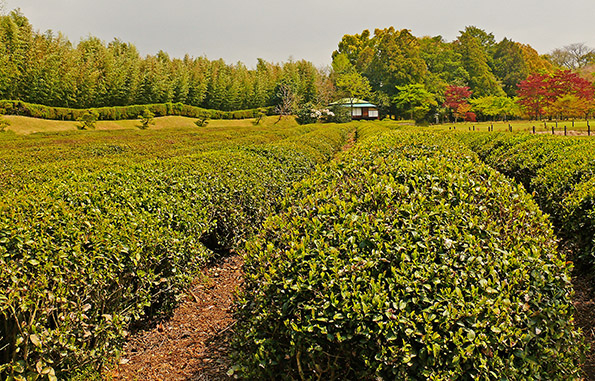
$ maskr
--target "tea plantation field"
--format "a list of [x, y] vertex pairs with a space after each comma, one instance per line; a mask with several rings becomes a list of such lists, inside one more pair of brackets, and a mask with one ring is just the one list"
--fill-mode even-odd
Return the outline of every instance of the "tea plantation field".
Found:
[[291, 184], [331, 157], [346, 141], [351, 126], [314, 126], [181, 129], [106, 132], [99, 131], [38, 135], [24, 137], [5, 135], [0, 138], [0, 191], [0, 291], [0, 378], [66, 377], [74, 371], [89, 364], [99, 365], [117, 352], [131, 322], [143, 316], [168, 313], [176, 304], [176, 299], [197, 269], [216, 253], [236, 249], [277, 205], [277, 200]]
[[[357, 122], [346, 124], [282, 125], [69, 132], [0, 137], [0, 378], [43, 379], [67, 378], [83, 367], [99, 367], [117, 355], [131, 323], [145, 317], [169, 313], [197, 270], [215, 256], [234, 251], [244, 251], [245, 288], [238, 300], [232, 374], [245, 379], [580, 379], [584, 340], [573, 323], [571, 264], [559, 250], [552, 224], [539, 206], [553, 215], [556, 231], [586, 230], [592, 218], [592, 204], [575, 208], [571, 218], [564, 214], [574, 205], [586, 205], [591, 193], [588, 155], [574, 151], [577, 158], [560, 165], [552, 178], [539, 175], [544, 163], [515, 164], [495, 151], [536, 140], [510, 134], [476, 134], [467, 136], [410, 131], [392, 122]], [[583, 257], [590, 261], [592, 232], [575, 243], [585, 248]], [[587, 146], [578, 139], [560, 142], [560, 158], [571, 147]], [[353, 132], [357, 141], [351, 149], [340, 151]], [[561, 205], [548, 200], [546, 194], [564, 195]], [[565, 217], [580, 225], [566, 227]], [[536, 202], [524, 187], [535, 190]], [[553, 144], [554, 138], [543, 138], [543, 144]], [[495, 169], [517, 178], [518, 183]]]

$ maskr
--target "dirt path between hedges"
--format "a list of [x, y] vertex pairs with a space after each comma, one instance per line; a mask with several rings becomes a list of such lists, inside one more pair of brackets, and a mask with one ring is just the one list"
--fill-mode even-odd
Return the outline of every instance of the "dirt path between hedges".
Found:
[[[227, 373], [231, 366], [229, 341], [234, 331], [235, 321], [233, 314], [233, 304], [236, 293], [241, 289], [243, 280], [242, 266], [244, 262], [239, 254], [223, 258], [203, 269], [171, 318], [161, 321], [149, 329], [141, 330], [133, 334], [125, 345], [122, 358], [119, 365], [106, 376], [114, 380], [198, 380], [203, 381], [232, 379]], [[356, 130], [349, 132], [348, 140], [339, 152], [348, 151], [356, 142]]]
[[229, 340], [234, 329], [235, 321], [232, 312], [235, 293], [241, 288], [243, 279], [242, 268], [242, 258], [238, 254], [223, 258], [201, 271], [200, 276], [193, 283], [183, 301], [170, 319], [160, 322], [154, 328], [134, 333], [125, 346], [120, 365], [107, 376], [115, 380], [228, 380], [227, 371], [231, 368]]
[[585, 380], [595, 380], [595, 295], [593, 287], [595, 281], [592, 274], [574, 272], [572, 279], [573, 286], [575, 293], [573, 300], [573, 304], [575, 308], [575, 314], [574, 314], [576, 326], [580, 328], [587, 344], [591, 347], [585, 354], [585, 361], [582, 367]]

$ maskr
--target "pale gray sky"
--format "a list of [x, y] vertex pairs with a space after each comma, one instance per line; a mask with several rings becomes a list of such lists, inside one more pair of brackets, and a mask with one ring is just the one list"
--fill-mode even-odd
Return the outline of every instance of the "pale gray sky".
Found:
[[331, 54], [344, 34], [355, 34], [367, 29], [391, 27], [410, 29], [415, 36], [440, 35], [452, 41], [465, 26], [474, 25], [494, 34], [497, 40], [507, 37], [519, 42], [530, 44], [542, 54], [571, 43], [582, 42], [595, 49], [595, 0], [443, 0], [439, 1], [417, 0], [180, 0], [5, 0], [8, 10], [20, 8], [36, 29], [42, 31], [50, 30], [63, 32], [74, 44], [90, 34], [108, 42], [116, 38], [135, 44], [142, 55], [153, 54], [162, 49], [174, 57], [182, 57], [186, 52], [194, 57], [205, 56], [212, 60], [222, 58], [229, 63], [241, 61], [252, 68], [258, 57], [275, 62], [285, 61], [290, 57], [309, 60], [319, 66], [330, 64]]

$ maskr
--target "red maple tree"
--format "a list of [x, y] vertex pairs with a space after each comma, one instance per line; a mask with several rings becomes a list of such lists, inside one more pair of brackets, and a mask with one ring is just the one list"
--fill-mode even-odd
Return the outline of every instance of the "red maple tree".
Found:
[[595, 90], [592, 83], [576, 74], [568, 70], [560, 70], [551, 75], [547, 74], [532, 74], [526, 80], [519, 83], [518, 89], [519, 104], [527, 110], [529, 114], [537, 119], [544, 115], [554, 116], [560, 113], [559, 100], [563, 98], [583, 104], [589, 104], [593, 102]]
[[460, 115], [465, 117], [468, 111], [470, 111], [471, 107], [468, 102], [468, 98], [472, 95], [472, 92], [468, 86], [454, 86], [450, 85], [447, 89], [445, 93], [445, 101], [443, 105], [445, 107], [450, 108], [452, 112], [455, 117], [455, 123]]

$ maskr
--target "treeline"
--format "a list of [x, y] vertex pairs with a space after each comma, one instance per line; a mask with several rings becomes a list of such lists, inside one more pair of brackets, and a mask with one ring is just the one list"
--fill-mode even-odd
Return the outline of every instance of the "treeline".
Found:
[[166, 103], [180, 103], [202, 108], [228, 111], [250, 109], [275, 105], [279, 86], [286, 84], [304, 102], [326, 103], [330, 101], [328, 88], [332, 86], [324, 73], [307, 60], [291, 61], [280, 64], [267, 62], [259, 58], [255, 69], [249, 69], [243, 63], [227, 64], [222, 60], [210, 60], [204, 57], [193, 58], [188, 55], [181, 59], [171, 58], [164, 51], [142, 58], [135, 45], [115, 39], [107, 44], [95, 37], [89, 37], [74, 45], [62, 34], [49, 31], [44, 33], [36, 32], [26, 17], [18, 9], [5, 16], [0, 16], [0, 99], [15, 99], [31, 103], [57, 107], [80, 108]]
[[[393, 27], [344, 36], [333, 53], [332, 69], [319, 69], [306, 60], [272, 63], [259, 59], [255, 68], [249, 68], [242, 63], [228, 64], [221, 60], [210, 60], [204, 57], [171, 58], [163, 51], [142, 58], [134, 45], [116, 39], [108, 43], [91, 36], [74, 45], [61, 34], [36, 32], [25, 16], [18, 10], [0, 18], [0, 98], [54, 107], [77, 108], [119, 107], [143, 104], [181, 104], [206, 109], [226, 111], [251, 110], [263, 107], [275, 107], [278, 114], [311, 114], [339, 98], [352, 97], [366, 99], [378, 105], [381, 118], [387, 115], [432, 122], [463, 119], [549, 116], [560, 115], [559, 107], [572, 103], [573, 114], [595, 111], [592, 96], [584, 97], [573, 90], [553, 94], [546, 87], [538, 90], [549, 94], [547, 104], [557, 106], [537, 110], [526, 105], [534, 100], [519, 102], [519, 84], [535, 75], [570, 78], [568, 74], [558, 75], [561, 70], [572, 70], [592, 87], [595, 50], [580, 44], [572, 44], [543, 57], [530, 46], [505, 38], [498, 42], [492, 34], [473, 26], [466, 27], [452, 43], [441, 37], [415, 37], [408, 29], [398, 30]], [[449, 99], [453, 93], [466, 96]], [[577, 87], [575, 81], [564, 88]]]
[[[394, 114], [418, 120], [423, 119], [429, 120], [464, 117], [474, 109], [482, 116], [488, 117], [512, 115], [531, 116], [514, 98], [518, 95], [519, 84], [533, 74], [539, 73], [545, 76], [553, 76], [562, 69], [568, 69], [567, 65], [562, 65], [555, 54], [541, 56], [531, 46], [513, 41], [507, 38], [497, 42], [494, 35], [476, 27], [469, 26], [452, 42], [446, 42], [442, 36], [416, 38], [408, 29], [397, 30], [392, 27], [385, 29], [376, 29], [373, 35], [366, 29], [360, 34], [343, 36], [337, 50], [333, 52], [333, 74], [338, 90], [355, 97], [368, 96], [381, 107], [384, 114]], [[453, 92], [469, 92], [467, 98], [483, 101], [467, 102], [461, 111], [451, 107], [448, 95]], [[579, 69], [584, 69], [585, 65], [595, 63], [595, 55], [586, 54]], [[521, 108], [514, 108], [515, 103]], [[482, 112], [489, 108], [489, 113]]]

